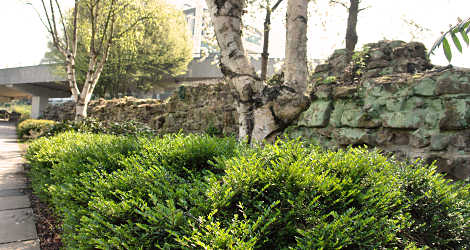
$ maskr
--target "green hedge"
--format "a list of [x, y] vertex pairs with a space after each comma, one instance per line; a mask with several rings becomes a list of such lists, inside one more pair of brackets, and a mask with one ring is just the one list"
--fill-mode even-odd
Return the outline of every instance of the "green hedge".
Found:
[[52, 127], [47, 135], [51, 136], [68, 131], [74, 131], [84, 133], [98, 133], [118, 135], [126, 135], [149, 136], [155, 136], [157, 132], [145, 124], [138, 122], [132, 120], [119, 122], [103, 121], [98, 120], [94, 118], [85, 118], [84, 120], [78, 121], [66, 121], [58, 122]]
[[436, 174], [434, 168], [417, 163], [409, 165], [386, 158], [377, 152], [364, 149], [352, 149], [337, 152], [327, 151], [293, 140], [263, 147], [250, 147], [238, 144], [233, 138], [218, 138], [202, 135], [170, 135], [159, 138], [128, 137], [67, 132], [54, 137], [37, 139], [28, 149], [27, 158], [32, 167], [31, 174], [34, 191], [43, 199], [49, 201], [62, 219], [64, 231], [63, 239], [68, 249], [195, 249], [269, 249], [328, 249], [345, 248], [349, 249], [406, 248], [462, 249], [470, 247], [470, 187], [459, 183], [453, 184]]
[[49, 120], [27, 119], [18, 124], [17, 129], [17, 133], [19, 138], [22, 139], [35, 139], [45, 135], [49, 133], [49, 131], [53, 128], [56, 123], [55, 121]]

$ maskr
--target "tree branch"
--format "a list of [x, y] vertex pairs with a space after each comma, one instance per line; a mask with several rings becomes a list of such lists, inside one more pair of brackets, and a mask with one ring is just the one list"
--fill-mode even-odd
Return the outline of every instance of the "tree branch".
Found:
[[63, 28], [65, 41], [67, 51], [68, 50], [69, 50], [70, 45], [69, 44], [69, 39], [66, 26], [65, 23], [64, 17], [61, 10], [60, 6], [58, 2], [58, 0], [55, 0], [56, 6], [57, 6], [60, 17], [60, 20]]
[[73, 38], [72, 44], [73, 42], [72, 49], [72, 53], [73, 57], [75, 57], [77, 52], [78, 39], [77, 38], [77, 29], [78, 13], [79, 1], [77, 0], [75, 0], [75, 3], [73, 13], [73, 29], [72, 40]]
[[349, 5], [348, 7], [344, 2], [342, 2], [334, 0], [330, 0], [330, 2], [335, 4], [339, 4], [346, 8], [347, 9], [349, 9]]
[[119, 38], [126, 33], [132, 30], [137, 25], [141, 22], [144, 22], [142, 21], [153, 19], [153, 16], [149, 16], [151, 15], [147, 16], [141, 17], [138, 19], [126, 29], [122, 32], [121, 32], [114, 36], [117, 38]]
[[31, 5], [31, 6], [38, 16], [38, 18], [39, 18], [41, 22], [44, 26], [45, 27], [47, 32], [50, 33], [51, 33], [51, 32], [48, 26], [41, 16], [36, 8], [30, 3], [26, 3], [26, 4]]
[[90, 42], [90, 53], [92, 57], [95, 57], [96, 53], [95, 46], [96, 28], [96, 22], [95, 7], [91, 2], [88, 7], [89, 9], [91, 20], [91, 28], [92, 32]]
[[273, 12], [277, 9], [281, 2], [282, 4], [283, 0], [278, 0], [275, 5], [271, 8], [271, 12]]
[[55, 14], [54, 7], [52, 0], [50, 0], [51, 17], [53, 26], [54, 33], [58, 42], [60, 43], [59, 35], [58, 35], [56, 22], [55, 18]]
[[[114, 10], [115, 0], [112, 0], [111, 4], [110, 4], [107, 18], [103, 27], [103, 32], [102, 36], [100, 40], [99, 50], [96, 52], [99, 54], [101, 54], [101, 50], [103, 49], [104, 41], [106, 37], [108, 29], [109, 23], [109, 22], [113, 16], [113, 20], [115, 15]], [[110, 35], [112, 38], [112, 33]]]
[[54, 32], [50, 19], [44, 0], [41, 0], [45, 15], [46, 15], [46, 19], [48, 24], [48, 27], [46, 27], [49, 33], [51, 34], [53, 41], [54, 44], [57, 44], [56, 48], [58, 45], [58, 44], [56, 40], [56, 36], [55, 36]]

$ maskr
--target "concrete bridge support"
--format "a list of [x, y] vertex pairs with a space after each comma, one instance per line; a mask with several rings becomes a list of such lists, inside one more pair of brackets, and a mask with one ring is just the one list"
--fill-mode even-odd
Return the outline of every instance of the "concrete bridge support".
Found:
[[14, 68], [0, 69], [0, 101], [22, 97], [32, 97], [32, 103], [31, 118], [39, 118], [46, 106], [49, 98], [61, 98], [70, 97], [71, 93], [65, 81], [65, 77], [55, 74], [55, 65], [37, 65], [39, 66], [34, 66]]
[[46, 107], [47, 106], [49, 97], [47, 96], [32, 96], [32, 103], [31, 114], [31, 118], [36, 119], [37, 119], [41, 117], [42, 113]]

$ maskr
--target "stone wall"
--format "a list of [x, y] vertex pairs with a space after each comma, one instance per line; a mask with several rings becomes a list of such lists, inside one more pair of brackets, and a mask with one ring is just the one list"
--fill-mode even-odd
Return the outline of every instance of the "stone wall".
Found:
[[[406, 43], [399, 41], [383, 41], [368, 45], [367, 49], [356, 54], [352, 64], [347, 63], [345, 50], [338, 50], [332, 55], [326, 64], [319, 65], [312, 76], [311, 92], [312, 104], [287, 130], [290, 135], [295, 137], [299, 136], [328, 148], [340, 148], [348, 146], [368, 145], [372, 147], [378, 147], [399, 157], [411, 159], [422, 158], [429, 163], [436, 161], [441, 171], [447, 172], [451, 178], [463, 179], [470, 176], [470, 71], [435, 67], [428, 62], [425, 47], [419, 43]], [[187, 132], [198, 132], [216, 129], [226, 134], [237, 134], [238, 119], [233, 98], [227, 85], [221, 83], [212, 85], [202, 85], [180, 89], [174, 95], [164, 102], [156, 100], [140, 100], [132, 98], [109, 100], [98, 100], [90, 103], [89, 115], [102, 120], [120, 121], [125, 120], [135, 120], [148, 124], [162, 133], [176, 132], [181, 129]], [[49, 107], [44, 115], [46, 119], [64, 120], [73, 118], [73, 105], [70, 103], [60, 106]]]
[[406, 43], [396, 41], [373, 44], [365, 56], [362, 77], [353, 83], [325, 81], [339, 72], [338, 67], [345, 67], [341, 57], [345, 53], [336, 52], [330, 59], [328, 64], [317, 67], [316, 78], [312, 94], [313, 101], [308, 110], [304, 112], [295, 124], [288, 128], [290, 135], [295, 137], [301, 136], [329, 148], [339, 148], [351, 145], [367, 145], [380, 148], [387, 152], [391, 152], [400, 157], [411, 159], [422, 158], [428, 163], [435, 161], [441, 170], [449, 174], [451, 178], [463, 179], [470, 176], [470, 71], [441, 68], [432, 68], [426, 58], [424, 46], [418, 43]]
[[[136, 99], [131, 97], [109, 100], [100, 99], [89, 103], [88, 115], [100, 120], [115, 121], [133, 120], [147, 124], [162, 133], [178, 132], [180, 130], [187, 132], [198, 132], [210, 130], [219, 132], [227, 135], [232, 134], [237, 134], [238, 130], [237, 123], [238, 119], [234, 104], [234, 100], [227, 85], [222, 83], [214, 84], [183, 87], [174, 93], [171, 97], [164, 101], [152, 99]], [[48, 106], [44, 112], [44, 118], [54, 120], [72, 120], [74, 117], [74, 104], [71, 102], [60, 105]]]

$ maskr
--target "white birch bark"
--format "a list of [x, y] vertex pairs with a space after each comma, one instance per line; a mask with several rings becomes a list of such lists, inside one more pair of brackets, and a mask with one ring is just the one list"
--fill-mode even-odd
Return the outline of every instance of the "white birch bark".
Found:
[[207, 4], [210, 10], [216, 36], [221, 52], [220, 66], [223, 73], [235, 91], [235, 98], [237, 101], [237, 110], [239, 114], [239, 135], [240, 139], [248, 139], [250, 142], [254, 123], [254, 99], [257, 92], [260, 92], [262, 85], [258, 77], [245, 52], [243, 45], [241, 36], [242, 28], [242, 15], [245, 5], [245, 1], [241, 0], [207, 0]]
[[241, 34], [243, 10], [246, 4], [245, 0], [206, 0], [211, 13], [211, 17], [218, 43], [221, 50], [221, 59], [220, 66], [224, 75], [234, 90], [239, 114], [239, 138], [254, 142], [271, 141], [304, 110], [309, 102], [309, 98], [305, 94], [307, 83], [306, 47], [307, 41], [306, 33], [307, 25], [307, 10], [308, 0], [288, 0], [287, 28], [286, 65], [286, 82], [278, 86], [267, 86], [256, 74], [254, 68], [249, 61], [244, 49]]

